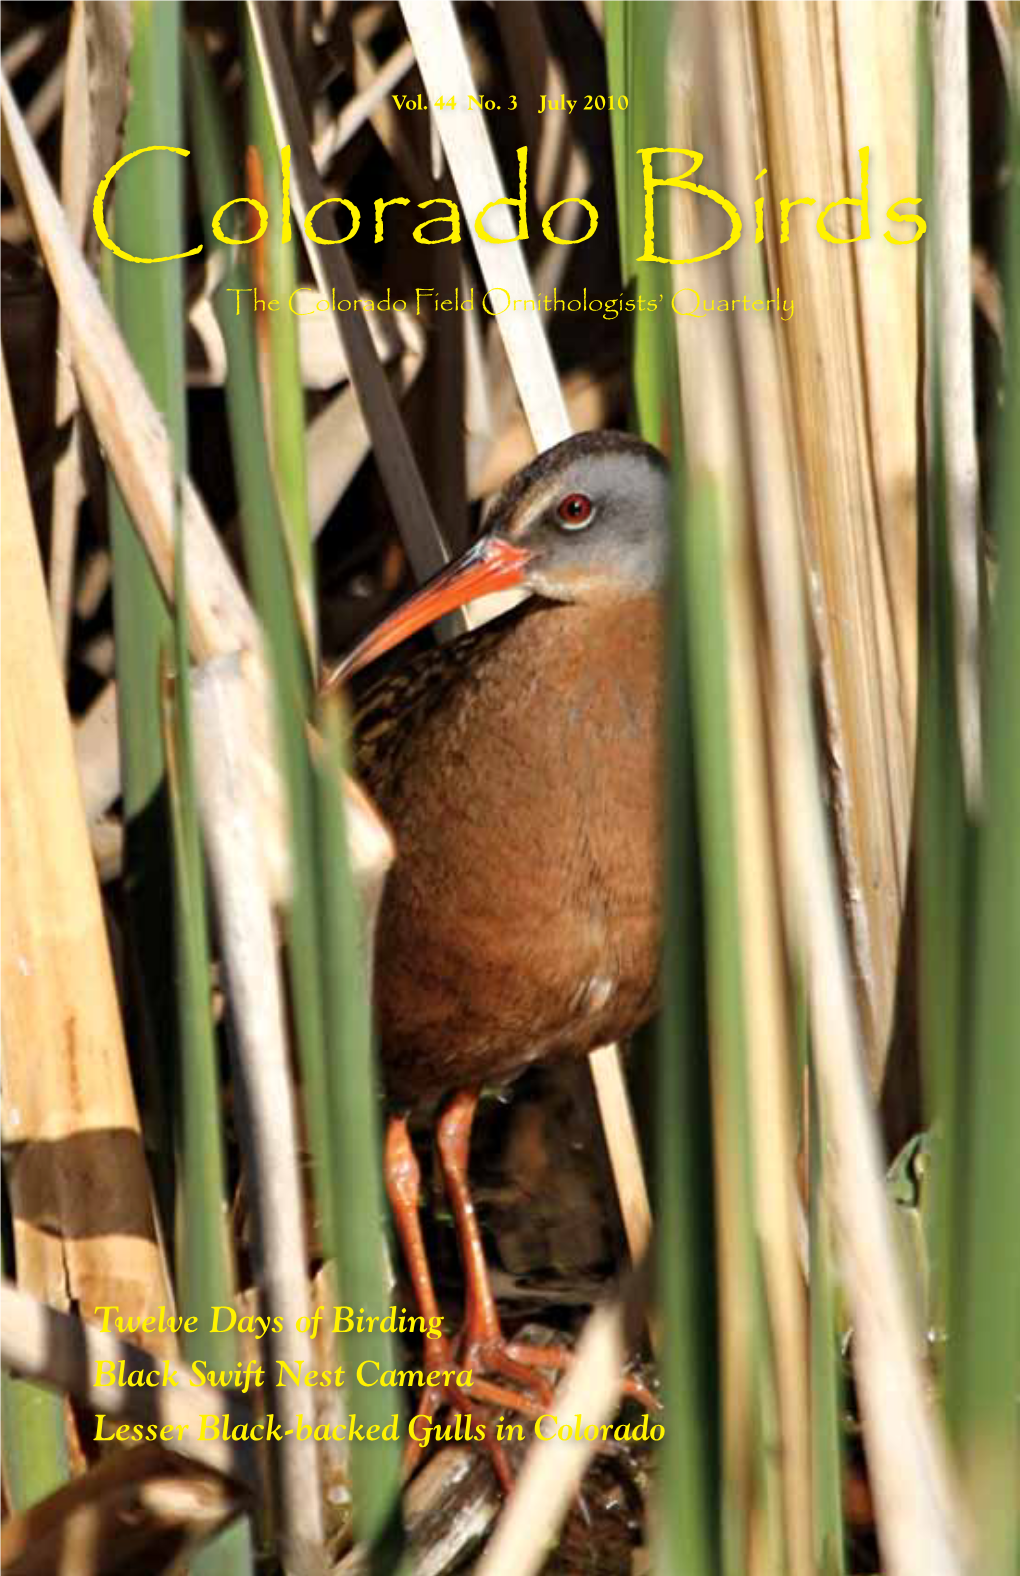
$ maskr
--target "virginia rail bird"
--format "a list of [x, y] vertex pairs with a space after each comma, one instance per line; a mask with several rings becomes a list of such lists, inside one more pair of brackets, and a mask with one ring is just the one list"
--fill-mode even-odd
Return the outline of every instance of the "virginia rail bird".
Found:
[[376, 938], [374, 987], [384, 1076], [392, 1109], [384, 1153], [388, 1195], [422, 1313], [429, 1325], [439, 1314], [418, 1213], [420, 1174], [406, 1125], [408, 1108], [445, 1098], [437, 1123], [437, 1147], [466, 1277], [465, 1325], [457, 1353], [445, 1337], [426, 1339], [426, 1369], [472, 1368], [470, 1394], [452, 1384], [422, 1394], [419, 1411], [428, 1417], [443, 1403], [467, 1412], [473, 1399], [527, 1412], [548, 1406], [549, 1386], [536, 1369], [565, 1367], [570, 1353], [509, 1342], [503, 1337], [467, 1179], [471, 1128], [482, 1083], [502, 1081], [545, 1058], [583, 1055], [603, 1043], [628, 1036], [650, 1016], [656, 999], [660, 930], [659, 868], [662, 604], [668, 541], [668, 471], [658, 451], [626, 434], [597, 432], [575, 436], [540, 455], [513, 478], [490, 506], [481, 538], [374, 630], [337, 671], [345, 676], [445, 613], [491, 591], [520, 586], [534, 594], [522, 607], [417, 658], [369, 693], [356, 722], [358, 768], [395, 834], [397, 857], [382, 899]]

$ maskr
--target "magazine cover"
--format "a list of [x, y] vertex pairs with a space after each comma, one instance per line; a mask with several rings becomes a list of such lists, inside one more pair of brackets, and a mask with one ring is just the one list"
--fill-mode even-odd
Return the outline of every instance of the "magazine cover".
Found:
[[2, 17], [2, 1566], [12, 1576], [317, 1576], [327, 1573], [634, 1576], [1015, 1576], [1020, 1566], [1020, 406], [1020, 30], [1010, 0], [359, 0], [5, 3]]

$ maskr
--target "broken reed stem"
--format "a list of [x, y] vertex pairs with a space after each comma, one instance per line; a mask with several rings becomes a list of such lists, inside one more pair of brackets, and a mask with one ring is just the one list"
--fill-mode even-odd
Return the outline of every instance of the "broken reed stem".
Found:
[[[122, 1421], [174, 1431], [168, 1441], [175, 1451], [228, 1477], [254, 1491], [258, 1484], [255, 1455], [250, 1445], [226, 1442], [203, 1427], [203, 1418], [213, 1418], [221, 1423], [229, 1413], [233, 1424], [251, 1424], [254, 1420], [245, 1398], [207, 1386], [198, 1391], [161, 1383], [151, 1385], [131, 1376], [162, 1375], [162, 1360], [133, 1344], [89, 1326], [73, 1316], [54, 1309], [4, 1280], [0, 1300], [0, 1353], [4, 1367], [21, 1376], [65, 1392], [86, 1409], [103, 1415], [108, 1421], [103, 1428], [111, 1431]], [[100, 1386], [95, 1382], [99, 1372], [119, 1372], [123, 1362], [124, 1382]]]

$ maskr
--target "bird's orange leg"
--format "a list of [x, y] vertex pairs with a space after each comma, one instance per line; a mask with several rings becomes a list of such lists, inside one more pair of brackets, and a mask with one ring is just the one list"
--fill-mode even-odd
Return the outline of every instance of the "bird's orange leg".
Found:
[[[510, 1397], [509, 1405], [531, 1416], [537, 1410], [530, 1396], [536, 1396], [543, 1409], [551, 1403], [552, 1389], [542, 1370], [559, 1373], [572, 1365], [575, 1355], [568, 1347], [536, 1346], [506, 1340], [501, 1327], [484, 1252], [484, 1247], [468, 1182], [471, 1131], [479, 1097], [478, 1088], [457, 1091], [446, 1104], [437, 1125], [437, 1146], [448, 1196], [454, 1216], [466, 1282], [465, 1326], [460, 1353], [461, 1366], [479, 1366], [483, 1373], [497, 1374], [522, 1386], [525, 1394]], [[653, 1412], [661, 1406], [644, 1384], [628, 1376], [622, 1384], [622, 1392]]]
[[[445, 1336], [434, 1337], [430, 1333], [440, 1315], [419, 1216], [420, 1168], [412, 1146], [405, 1117], [394, 1116], [390, 1120], [386, 1129], [384, 1153], [384, 1173], [386, 1189], [397, 1232], [414, 1289], [419, 1310], [425, 1319], [424, 1364], [426, 1372], [452, 1367], [453, 1358]], [[420, 1394], [416, 1417], [431, 1418], [443, 1400], [443, 1391], [437, 1387], [426, 1387]], [[404, 1466], [410, 1466], [416, 1446], [409, 1430]]]
[[446, 1189], [454, 1217], [466, 1281], [465, 1324], [460, 1359], [463, 1364], [503, 1376], [522, 1386], [526, 1394], [511, 1401], [517, 1410], [530, 1411], [528, 1391], [544, 1406], [550, 1405], [553, 1390], [538, 1368], [555, 1369], [565, 1365], [556, 1360], [571, 1354], [508, 1343], [503, 1334], [492, 1289], [480, 1231], [468, 1181], [468, 1170], [471, 1133], [479, 1096], [477, 1087], [456, 1092], [445, 1105], [437, 1126], [437, 1146]]
[[444, 1336], [435, 1336], [429, 1333], [442, 1318], [432, 1279], [419, 1216], [420, 1168], [412, 1146], [405, 1117], [392, 1117], [388, 1124], [385, 1138], [384, 1169], [386, 1188], [397, 1231], [414, 1288], [419, 1309], [426, 1322], [425, 1359], [430, 1369], [447, 1365], [452, 1352]]
[[[392, 1117], [387, 1126], [384, 1151], [385, 1184], [397, 1232], [414, 1288], [418, 1307], [425, 1320], [424, 1371], [463, 1370], [444, 1335], [434, 1336], [428, 1332], [441, 1324], [441, 1313], [435, 1291], [419, 1216], [420, 1170], [404, 1117]], [[472, 1386], [472, 1395], [452, 1381], [422, 1388], [415, 1417], [428, 1420], [445, 1404], [470, 1417], [473, 1403], [479, 1400], [504, 1410], [508, 1407], [522, 1409], [513, 1392], [484, 1382]], [[485, 1437], [497, 1477], [505, 1493], [512, 1487], [512, 1477], [503, 1449], [489, 1428]], [[410, 1471], [420, 1454], [411, 1423], [405, 1454], [405, 1471]]]

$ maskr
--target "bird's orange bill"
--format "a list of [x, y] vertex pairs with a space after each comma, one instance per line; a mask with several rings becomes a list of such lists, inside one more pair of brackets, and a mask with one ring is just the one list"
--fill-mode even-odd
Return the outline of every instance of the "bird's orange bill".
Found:
[[331, 689], [376, 658], [395, 647], [428, 624], [482, 596], [520, 586], [530, 555], [528, 551], [492, 534], [482, 537], [461, 556], [438, 573], [365, 637], [327, 677], [326, 687]]

